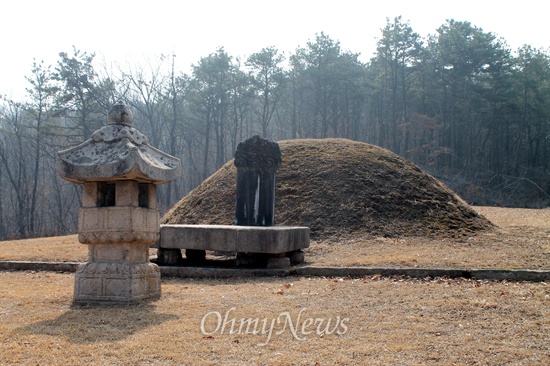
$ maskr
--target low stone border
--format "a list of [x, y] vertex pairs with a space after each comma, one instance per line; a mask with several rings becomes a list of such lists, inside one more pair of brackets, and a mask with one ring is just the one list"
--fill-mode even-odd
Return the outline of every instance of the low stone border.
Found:
[[302, 276], [351, 277], [356, 277], [377, 275], [388, 276], [406, 276], [414, 278], [437, 277], [462, 278], [471, 278], [489, 280], [535, 281], [537, 282], [550, 280], [550, 270], [512, 270], [490, 269], [457, 269], [419, 268], [394, 268], [348, 267], [326, 267], [304, 266], [291, 269], [294, 275]]
[[[405, 276], [415, 278], [438, 277], [461, 278], [474, 278], [480, 280], [502, 280], [539, 282], [544, 281], [550, 281], [550, 270], [534, 270], [470, 269], [409, 268], [337, 267], [305, 266], [292, 267], [287, 269], [260, 269], [196, 267], [176, 267], [160, 266], [161, 275], [165, 277], [216, 278], [257, 277], [276, 277], [295, 276], [328, 277], [358, 277], [378, 275], [387, 276]], [[79, 262], [46, 262], [24, 261], [0, 261], [0, 270], [23, 270], [70, 272], [76, 272]]]
[[178, 267], [160, 266], [161, 276], [165, 277], [198, 278], [229, 278], [244, 277], [242, 278], [251, 277], [282, 277], [290, 275], [289, 270], [287, 269], [264, 269], [260, 268], [256, 269], [244, 268], [224, 268], [202, 267]]
[[41, 271], [70, 272], [75, 272], [80, 262], [51, 262], [29, 261], [0, 261], [0, 270], [13, 270], [24, 271], [28, 270]]

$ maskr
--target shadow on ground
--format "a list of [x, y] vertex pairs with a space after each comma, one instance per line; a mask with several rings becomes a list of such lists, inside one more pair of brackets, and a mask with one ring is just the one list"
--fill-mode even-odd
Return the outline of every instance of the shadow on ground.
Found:
[[102, 307], [75, 307], [54, 319], [40, 322], [16, 329], [14, 333], [21, 334], [44, 335], [67, 338], [69, 342], [76, 344], [84, 344], [96, 342], [112, 342], [122, 340], [146, 328], [158, 326], [165, 322], [178, 319], [178, 316], [171, 314], [160, 314], [155, 312], [155, 307], [150, 305], [143, 305]]

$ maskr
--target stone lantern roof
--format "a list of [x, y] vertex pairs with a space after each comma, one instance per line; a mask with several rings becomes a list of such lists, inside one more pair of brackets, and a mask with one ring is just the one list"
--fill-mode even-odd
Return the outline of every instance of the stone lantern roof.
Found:
[[62, 178], [77, 183], [96, 181], [131, 180], [159, 184], [174, 180], [181, 174], [180, 160], [149, 145], [146, 136], [133, 127], [133, 116], [131, 111], [125, 103], [120, 100], [109, 112], [107, 125], [94, 132], [90, 139], [79, 145], [59, 152], [56, 164], [56, 169]]

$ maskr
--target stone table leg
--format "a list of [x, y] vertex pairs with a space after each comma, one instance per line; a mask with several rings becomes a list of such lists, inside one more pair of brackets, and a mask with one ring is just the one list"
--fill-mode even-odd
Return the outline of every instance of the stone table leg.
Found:
[[174, 266], [181, 265], [183, 262], [182, 254], [180, 249], [175, 249], [157, 248], [157, 259], [156, 263], [160, 265], [170, 266]]

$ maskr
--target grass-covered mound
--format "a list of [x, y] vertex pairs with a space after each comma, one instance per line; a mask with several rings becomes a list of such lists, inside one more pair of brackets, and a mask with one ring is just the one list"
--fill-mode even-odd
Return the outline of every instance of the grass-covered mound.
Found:
[[[445, 237], [467, 235], [493, 227], [488, 220], [480, 216], [446, 186], [408, 161], [387, 150], [369, 144], [342, 139], [305, 139], [279, 141], [283, 161], [277, 173], [275, 216], [276, 225], [309, 226], [313, 236], [346, 233], [370, 234], [374, 236], [393, 237], [407, 235], [440, 236]], [[161, 224], [234, 224], [237, 171], [231, 160], [173, 207], [161, 220]]]

